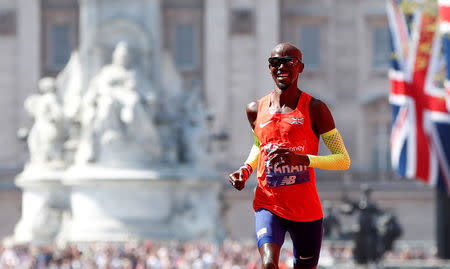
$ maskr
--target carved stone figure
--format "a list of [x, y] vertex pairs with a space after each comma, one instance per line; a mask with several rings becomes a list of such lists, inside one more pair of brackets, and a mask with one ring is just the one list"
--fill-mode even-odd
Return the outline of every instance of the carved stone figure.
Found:
[[206, 124], [206, 113], [200, 92], [196, 89], [192, 89], [191, 91], [186, 91], [181, 96], [181, 101], [179, 104], [181, 111], [181, 115], [180, 120], [182, 120], [181, 124], [182, 135], [179, 147], [180, 147], [180, 161], [183, 162], [205, 165], [210, 161], [209, 155], [207, 153], [207, 148], [209, 136]]
[[125, 42], [120, 42], [114, 50], [111, 64], [103, 67], [97, 75], [93, 78], [87, 91], [82, 100], [81, 115], [81, 138], [76, 158], [76, 163], [97, 162], [117, 165], [121, 162], [127, 161], [133, 163], [151, 161], [159, 158], [160, 150], [158, 133], [154, 122], [156, 101], [153, 94], [153, 88], [149, 81], [145, 80], [138, 70], [130, 69], [131, 57], [128, 46]]
[[357, 211], [359, 211], [357, 230], [353, 231], [354, 245], [353, 253], [356, 262], [360, 264], [367, 264], [373, 262], [378, 263], [385, 252], [391, 250], [395, 240], [399, 238], [402, 232], [399, 224], [395, 216], [380, 209], [371, 198], [372, 189], [366, 184], [361, 185], [362, 195], [359, 201], [352, 201], [345, 197], [346, 208], [342, 212], [346, 214], [352, 214]]
[[80, 136], [80, 114], [82, 95], [82, 86], [83, 74], [79, 54], [77, 51], [73, 51], [66, 67], [57, 75], [56, 80], [58, 91], [58, 95], [62, 101], [62, 107], [67, 135], [67, 139], [64, 144], [64, 158], [67, 164], [73, 163], [73, 157], [77, 147]]
[[39, 93], [29, 96], [25, 101], [25, 108], [34, 117], [34, 123], [30, 131], [27, 139], [30, 156], [30, 160], [28, 165], [39, 166], [45, 165], [46, 166], [56, 168], [62, 166], [62, 155], [64, 135], [63, 116], [61, 106], [57, 99], [55, 79], [46, 76], [39, 81]]

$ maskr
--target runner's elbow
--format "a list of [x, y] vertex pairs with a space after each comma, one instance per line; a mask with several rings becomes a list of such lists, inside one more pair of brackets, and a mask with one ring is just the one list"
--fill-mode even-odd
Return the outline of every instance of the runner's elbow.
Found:
[[351, 165], [351, 161], [350, 157], [347, 153], [345, 154], [344, 155], [342, 169], [343, 170], [347, 170], [349, 169]]

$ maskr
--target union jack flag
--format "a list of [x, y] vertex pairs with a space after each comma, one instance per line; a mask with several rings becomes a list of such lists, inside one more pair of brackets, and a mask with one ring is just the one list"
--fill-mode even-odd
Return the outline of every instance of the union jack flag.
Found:
[[298, 117], [300, 118], [291, 118], [291, 120], [290, 124], [304, 124], [304, 118], [302, 117]]
[[442, 36], [443, 34], [442, 40], [443, 38], [443, 46], [444, 56], [446, 60], [447, 68], [445, 84], [446, 96], [446, 101], [447, 109], [450, 110], [450, 0], [439, 0], [439, 7], [440, 29]]
[[391, 158], [393, 169], [402, 176], [421, 180], [450, 194], [450, 114], [445, 101], [445, 90], [443, 85], [446, 72], [446, 62], [442, 52], [442, 44], [438, 29], [438, 9], [437, 2], [423, 1], [387, 0], [387, 10], [391, 40], [392, 55], [389, 75], [390, 81], [390, 91], [389, 100], [392, 106], [393, 115], [391, 139]]

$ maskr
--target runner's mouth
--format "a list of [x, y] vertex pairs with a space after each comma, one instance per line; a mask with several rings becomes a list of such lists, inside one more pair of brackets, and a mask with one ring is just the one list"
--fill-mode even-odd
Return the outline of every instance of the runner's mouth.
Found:
[[278, 74], [277, 77], [277, 79], [282, 80], [284, 80], [288, 78], [289, 77], [288, 74]]
[[282, 78], [287, 77], [290, 75], [287, 73], [279, 73], [278, 72], [277, 77]]

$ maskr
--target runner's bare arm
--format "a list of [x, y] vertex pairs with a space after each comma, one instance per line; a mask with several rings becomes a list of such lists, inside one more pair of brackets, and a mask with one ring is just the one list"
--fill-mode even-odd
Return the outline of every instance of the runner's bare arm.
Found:
[[310, 102], [309, 109], [311, 124], [313, 130], [317, 137], [322, 134], [330, 131], [335, 128], [335, 123], [330, 111], [324, 102], [318, 99], [312, 98]]
[[241, 190], [245, 187], [245, 183], [253, 171], [256, 168], [259, 154], [259, 140], [253, 131], [257, 115], [258, 102], [252, 102], [247, 105], [246, 110], [247, 117], [253, 132], [254, 140], [254, 144], [253, 144], [247, 159], [241, 167], [233, 173], [229, 175], [229, 181], [236, 189]]
[[335, 126], [333, 118], [330, 111], [324, 102], [314, 98], [310, 101], [310, 106], [309, 108], [312, 128], [318, 137], [321, 136], [325, 144], [332, 154], [324, 156], [308, 155], [309, 161], [310, 162], [309, 167], [318, 168], [329, 170], [347, 170], [350, 166], [351, 161], [344, 144], [343, 140]]
[[[250, 173], [257, 167], [257, 163], [259, 154], [259, 143], [260, 143], [259, 139], [253, 131], [254, 140], [254, 144], [253, 144], [247, 159], [244, 163], [250, 165], [252, 170], [251, 169]], [[256, 101], [248, 104], [246, 108], [247, 117], [251, 127], [254, 131], [257, 116], [258, 102]]]

